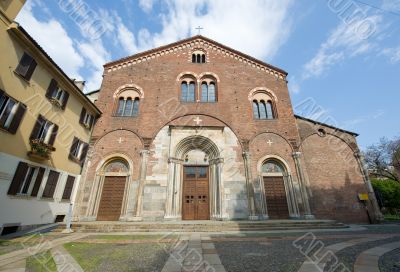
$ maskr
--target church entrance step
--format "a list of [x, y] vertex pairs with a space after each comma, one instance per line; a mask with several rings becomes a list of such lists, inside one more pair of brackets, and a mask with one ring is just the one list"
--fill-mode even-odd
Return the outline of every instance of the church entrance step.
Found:
[[[332, 220], [271, 220], [267, 221], [190, 221], [160, 222], [113, 222], [109, 221], [85, 222], [77, 222], [72, 224], [71, 228], [77, 232], [213, 232], [236, 231], [257, 231], [280, 230], [289, 230], [320, 229], [330, 229], [347, 228], [348, 226]], [[65, 228], [65, 224], [60, 224], [57, 230], [60, 231]]]

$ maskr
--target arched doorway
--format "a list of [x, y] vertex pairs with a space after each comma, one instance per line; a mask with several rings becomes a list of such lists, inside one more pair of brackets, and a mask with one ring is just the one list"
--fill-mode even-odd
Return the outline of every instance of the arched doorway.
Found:
[[200, 135], [186, 137], [179, 142], [174, 149], [173, 154], [169, 159], [169, 171], [165, 219], [171, 219], [196, 220], [223, 219], [223, 185], [221, 179], [221, 167], [223, 160], [220, 156], [219, 150], [215, 143], [208, 138]]
[[105, 164], [100, 174], [103, 176], [103, 182], [101, 196], [99, 203], [97, 215], [97, 221], [117, 221], [121, 218], [122, 210], [127, 182], [127, 178], [129, 175], [129, 170], [128, 163], [124, 160], [120, 158], [115, 158]]
[[209, 172], [208, 157], [206, 153], [200, 150], [191, 150], [185, 155], [185, 159], [183, 169], [182, 211], [182, 220], [206, 220], [210, 219], [210, 207]]
[[283, 164], [278, 161], [274, 159], [269, 159], [264, 162], [262, 166], [262, 175], [266, 202], [268, 213], [269, 218], [274, 219], [289, 219], [289, 208], [287, 198], [287, 191], [284, 178], [286, 175], [286, 170]]

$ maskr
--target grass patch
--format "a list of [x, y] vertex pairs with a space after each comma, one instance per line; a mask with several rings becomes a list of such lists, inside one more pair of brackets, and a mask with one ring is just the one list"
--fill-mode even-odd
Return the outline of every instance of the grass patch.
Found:
[[391, 221], [391, 220], [395, 221], [400, 220], [400, 216], [399, 214], [395, 215], [397, 214], [385, 214], [384, 217], [385, 220]]
[[88, 239], [94, 239], [113, 240], [151, 240], [168, 239], [172, 239], [179, 238], [179, 235], [167, 235], [169, 236], [163, 235], [91, 235], [86, 238]]
[[82, 242], [73, 242], [71, 243], [64, 244], [64, 248], [71, 254], [80, 265], [84, 271], [145, 271], [161, 271], [169, 256], [168, 251], [170, 245], [166, 244], [163, 245], [155, 243], [133, 244], [93, 244]]
[[52, 258], [50, 251], [46, 251], [44, 252], [43, 252], [27, 258], [26, 267], [26, 271], [31, 272], [57, 272], [57, 268], [53, 258]]
[[3, 255], [14, 251], [19, 250], [23, 248], [23, 246], [22, 244], [18, 242], [14, 242], [9, 240], [0, 240], [0, 255]]

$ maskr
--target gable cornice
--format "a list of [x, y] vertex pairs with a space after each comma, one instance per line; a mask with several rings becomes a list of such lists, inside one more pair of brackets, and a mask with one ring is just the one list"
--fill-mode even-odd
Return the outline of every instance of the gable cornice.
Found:
[[211, 49], [249, 65], [257, 69], [285, 80], [288, 73], [281, 69], [259, 60], [255, 58], [210, 39], [200, 35], [198, 35], [180, 41], [146, 51], [105, 64], [104, 68], [107, 73], [114, 71], [140, 63], [152, 60], [161, 56], [187, 49], [196, 49], [200, 47], [203, 47]]

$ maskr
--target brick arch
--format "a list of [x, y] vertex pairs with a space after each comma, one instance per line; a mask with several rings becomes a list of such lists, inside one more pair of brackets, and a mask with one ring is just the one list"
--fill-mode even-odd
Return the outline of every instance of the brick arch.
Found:
[[132, 133], [139, 139], [142, 144], [142, 145], [144, 149], [144, 141], [142, 137], [136, 132], [132, 130], [128, 129], [114, 129], [116, 130], [112, 130], [108, 131], [105, 133], [95, 141], [94, 146], [95, 147], [100, 140], [109, 134], [114, 132], [117, 131], [128, 131]]
[[125, 84], [121, 86], [117, 88], [118, 89], [114, 92], [113, 97], [114, 99], [118, 97], [120, 93], [121, 93], [127, 90], [132, 90], [136, 91], [139, 95], [139, 98], [142, 99], [144, 98], [144, 93], [143, 88], [135, 84]]
[[202, 79], [207, 77], [208, 76], [214, 77], [218, 84], [220, 81], [220, 79], [217, 74], [216, 74], [212, 72], [204, 72], [200, 74], [198, 78], [199, 81], [203, 80]]
[[183, 72], [178, 75], [176, 79], [177, 82], [181, 81], [184, 77], [189, 75], [190, 76], [194, 77], [195, 80], [198, 81], [198, 77], [199, 78], [197, 74], [193, 72], [187, 71], [185, 72]]
[[170, 124], [174, 121], [180, 118], [191, 116], [206, 116], [216, 120], [220, 122], [231, 130], [234, 134], [238, 140], [240, 146], [242, 150], [244, 150], [243, 143], [239, 140], [241, 139], [236, 131], [225, 121], [221, 119], [214, 116], [209, 115], [205, 114], [195, 114], [191, 113], [189, 114], [185, 114], [178, 116], [174, 117], [166, 122], [159, 126], [152, 135], [151, 140], [152, 138], [151, 144], [152, 144], [155, 138], [162, 129]]
[[280, 137], [287, 142], [289, 146], [290, 146], [292, 151], [294, 151], [294, 149], [292, 145], [289, 141], [289, 140], [284, 137], [284, 136], [276, 132], [270, 131], [264, 131], [262, 132], [261, 132], [255, 135], [250, 139], [249, 144], [251, 145], [252, 142], [259, 136], [263, 134], [272, 134], [276, 135]]
[[[334, 136], [333, 137], [338, 139], [342, 142], [344, 143], [355, 153], [359, 151], [358, 148], [354, 148], [354, 145], [350, 145], [352, 144], [350, 143], [343, 138], [336, 134], [331, 133], [327, 131], [326, 132], [326, 136], [323, 136], [322, 138], [330, 136]], [[308, 135], [303, 139], [301, 141], [299, 145], [299, 148], [301, 148], [304, 142], [310, 137], [314, 135], [316, 135], [320, 137], [322, 137], [318, 135], [318, 132], [314, 132]]]
[[273, 91], [266, 87], [256, 87], [249, 92], [248, 97], [249, 101], [252, 101], [255, 94], [260, 93], [264, 93], [274, 99], [274, 102], [276, 102], [278, 101], [277, 97]]

